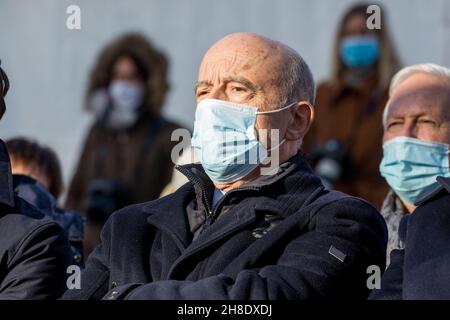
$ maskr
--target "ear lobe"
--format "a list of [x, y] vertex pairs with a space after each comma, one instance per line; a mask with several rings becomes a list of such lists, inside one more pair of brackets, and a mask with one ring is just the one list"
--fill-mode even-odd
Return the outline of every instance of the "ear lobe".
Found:
[[293, 107], [291, 119], [289, 121], [285, 136], [286, 140], [298, 140], [303, 139], [310, 127], [314, 118], [314, 110], [312, 106], [308, 102], [304, 101], [300, 101], [295, 107]]

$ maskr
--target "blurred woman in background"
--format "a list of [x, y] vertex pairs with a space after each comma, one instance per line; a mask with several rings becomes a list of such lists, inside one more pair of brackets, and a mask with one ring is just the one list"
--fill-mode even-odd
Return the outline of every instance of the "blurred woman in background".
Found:
[[113, 211], [130, 204], [148, 201], [157, 198], [166, 184], [170, 181], [173, 165], [170, 157], [172, 148], [177, 142], [171, 140], [171, 133], [180, 126], [163, 118], [161, 112], [169, 86], [167, 78], [168, 63], [164, 55], [160, 52], [141, 34], [127, 34], [110, 43], [100, 54], [90, 76], [86, 97], [86, 109], [94, 113], [95, 121], [88, 134], [77, 168], [70, 185], [66, 205], [66, 209], [75, 209], [85, 213], [87, 218], [86, 231], [87, 254], [99, 242], [99, 232], [103, 223]]
[[366, 199], [379, 209], [389, 188], [379, 174], [378, 166], [382, 156], [382, 115], [387, 98], [387, 92], [390, 80], [399, 68], [400, 64], [390, 37], [384, 15], [381, 13], [381, 28], [372, 30], [367, 27], [367, 20], [369, 16], [366, 12], [369, 4], [357, 4], [349, 9], [344, 15], [338, 27], [333, 52], [333, 66], [331, 78], [318, 86], [315, 110], [315, 119], [311, 129], [305, 138], [304, 149], [309, 155], [314, 170], [321, 176], [328, 187]]

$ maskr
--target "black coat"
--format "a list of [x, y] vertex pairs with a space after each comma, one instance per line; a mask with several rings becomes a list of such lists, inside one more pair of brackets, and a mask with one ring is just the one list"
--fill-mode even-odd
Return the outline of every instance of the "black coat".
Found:
[[16, 195], [29, 203], [42, 212], [41, 216], [38, 218], [43, 218], [45, 216], [59, 224], [63, 229], [72, 249], [73, 263], [82, 267], [84, 266], [83, 255], [83, 248], [82, 243], [84, 235], [84, 221], [81, 215], [75, 211], [64, 211], [56, 205], [56, 200], [48, 190], [40, 183], [31, 177], [23, 175], [13, 175], [13, 185]]
[[398, 234], [405, 244], [405, 248], [401, 250], [393, 250], [391, 254], [391, 263], [382, 278], [380, 290], [374, 290], [371, 294], [370, 299], [402, 299], [406, 300], [427, 299], [450, 299], [450, 178], [437, 177], [439, 188], [416, 203], [417, 207], [413, 213], [402, 218]]
[[9, 159], [5, 144], [0, 139], [0, 300], [5, 299], [54, 299], [60, 297], [66, 288], [66, 270], [72, 259], [69, 245], [60, 226], [46, 218], [42, 218], [44, 214], [22, 199], [14, 196]]
[[369, 265], [378, 265], [384, 269], [387, 232], [384, 221], [379, 213], [366, 202], [340, 193], [325, 191], [320, 181], [311, 171], [302, 157], [298, 155], [282, 165], [279, 173], [271, 177], [263, 176], [248, 184], [225, 195], [217, 206], [216, 212], [227, 209], [215, 222], [209, 224], [203, 232], [193, 241], [188, 215], [204, 214], [211, 200], [212, 184], [198, 165], [184, 166], [191, 181], [173, 194], [151, 202], [131, 206], [117, 212], [108, 220], [102, 232], [102, 243], [89, 258], [81, 279], [81, 290], [69, 290], [64, 297], [68, 299], [265, 299], [325, 299], [354, 298], [365, 299], [368, 295], [366, 270]]

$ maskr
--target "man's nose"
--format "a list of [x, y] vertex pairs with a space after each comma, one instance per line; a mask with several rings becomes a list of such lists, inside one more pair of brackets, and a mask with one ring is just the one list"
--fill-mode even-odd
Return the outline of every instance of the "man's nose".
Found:
[[402, 128], [402, 129], [399, 135], [413, 138], [417, 138], [417, 132], [415, 124], [411, 123], [405, 123]]
[[224, 88], [218, 87], [214, 88], [212, 88], [207, 97], [209, 99], [213, 99], [229, 101], [228, 97], [223, 89]]

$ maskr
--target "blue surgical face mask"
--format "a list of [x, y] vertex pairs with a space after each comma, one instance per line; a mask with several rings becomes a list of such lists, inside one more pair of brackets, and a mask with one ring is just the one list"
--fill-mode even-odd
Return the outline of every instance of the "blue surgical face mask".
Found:
[[108, 89], [110, 97], [112, 101], [112, 107], [109, 111], [106, 121], [107, 126], [113, 129], [125, 129], [134, 125], [138, 119], [138, 109], [141, 105], [143, 101], [145, 92], [144, 86], [126, 81], [115, 81], [110, 84]]
[[132, 83], [127, 81], [123, 81], [119, 80], [111, 83], [109, 87], [109, 93], [111, 97], [114, 107], [119, 110], [124, 111], [131, 112], [136, 110], [141, 104], [143, 100], [144, 96], [144, 86], [139, 84]]
[[[241, 179], [246, 176], [260, 165], [268, 157], [268, 151], [258, 140], [255, 125], [256, 115], [278, 112], [294, 106], [296, 103], [291, 104], [283, 108], [267, 112], [257, 112], [257, 108], [252, 106], [232, 103], [227, 101], [212, 99], [206, 99], [199, 102], [196, 110], [192, 145], [206, 173], [214, 181], [220, 183], [230, 183]], [[272, 149], [278, 148], [284, 140], [279, 145]]]
[[381, 174], [386, 180], [390, 186], [403, 201], [409, 204], [415, 204], [417, 200], [436, 189], [439, 186], [436, 180], [438, 176], [450, 177], [449, 156], [450, 145], [447, 144], [425, 141], [407, 137], [397, 137], [383, 144], [384, 153], [383, 158], [380, 164], [380, 170]]
[[373, 65], [378, 59], [380, 50], [379, 46], [379, 42], [376, 36], [349, 36], [342, 39], [340, 47], [340, 55], [342, 60], [347, 67], [354, 68], [366, 68]]

